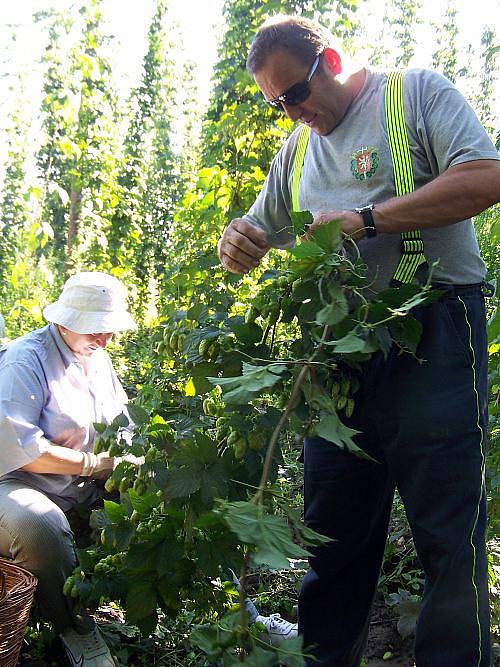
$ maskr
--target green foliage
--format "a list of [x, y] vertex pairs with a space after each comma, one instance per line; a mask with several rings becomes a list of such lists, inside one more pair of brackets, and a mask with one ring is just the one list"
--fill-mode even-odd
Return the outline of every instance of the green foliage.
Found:
[[[6, 222], [0, 226], [0, 245], [2, 256], [3, 286], [11, 277], [10, 298], [11, 318], [17, 316], [20, 332], [41, 324], [41, 306], [54, 297], [69, 271], [88, 267], [113, 272], [131, 285], [133, 298], [140, 315], [153, 318], [158, 295], [157, 282], [164, 268], [173, 212], [185, 183], [193, 179], [191, 174], [180, 175], [181, 166], [192, 170], [193, 157], [180, 157], [177, 152], [182, 145], [174, 119], [180, 115], [185, 121], [185, 150], [192, 150], [197, 122], [185, 116], [193, 110], [193, 86], [188, 84], [181, 100], [176, 93], [181, 67], [179, 53], [172, 44], [182, 42], [168, 15], [166, 1], [158, 0], [150, 27], [141, 83], [132, 93], [128, 106], [121, 105], [114, 85], [110, 59], [110, 37], [104, 33], [101, 0], [83, 0], [64, 14], [51, 10], [40, 12], [34, 18], [47, 33], [47, 44], [42, 60], [44, 78], [41, 117], [42, 132], [36, 137], [37, 180], [29, 186], [24, 171], [24, 162], [27, 151], [25, 119], [12, 116], [12, 137], [4, 181], [2, 214]], [[172, 134], [176, 136], [177, 148], [172, 147]], [[176, 113], [181, 101], [186, 109]], [[33, 310], [37, 317], [24, 317]]]
[[[284, 428], [298, 434], [317, 434], [359, 456], [366, 456], [354, 443], [355, 432], [342, 422], [352, 414], [361, 363], [375, 351], [395, 343], [410, 353], [420, 334], [410, 308], [434, 298], [428, 287], [409, 286], [400, 290], [388, 290], [369, 302], [362, 293], [368, 288], [363, 265], [353, 246], [353, 257], [345, 251], [338, 221], [317, 228], [312, 238], [290, 250], [288, 266], [266, 275], [248, 296], [246, 319], [235, 313], [236, 303], [194, 303], [187, 311], [176, 311], [163, 329], [158, 345], [164, 379], [154, 417], [149, 420], [142, 404], [131, 405], [130, 413], [136, 422], [130, 452], [145, 459], [139, 469], [124, 460], [106, 481], [105, 490], [120, 493], [120, 502], [105, 500], [103, 509], [93, 513], [91, 525], [100, 535], [100, 543], [80, 555], [80, 565], [67, 583], [67, 593], [92, 606], [109, 597], [123, 603], [129, 620], [149, 635], [158, 622], [158, 608], [173, 619], [195, 599], [193, 643], [210, 657], [233, 665], [242, 651], [248, 664], [276, 664], [287, 655], [292, 664], [302, 664], [300, 641], [277, 650], [262, 644], [256, 628], [248, 628], [243, 591], [239, 594], [240, 605], [233, 610], [234, 587], [224, 582], [230, 569], [241, 570], [244, 581], [248, 566], [276, 569], [289, 568], [291, 559], [305, 559], [311, 548], [329, 540], [302, 525], [299, 514], [280, 494], [274, 483], [281, 458], [280, 445]], [[129, 450], [120, 434], [127, 422], [123, 414], [108, 426], [99, 426], [94, 449], [118, 456]], [[400, 328], [393, 329], [394, 322], [407, 321], [408, 344]]]
[[27, 154], [27, 148], [23, 138], [27, 128], [26, 121], [19, 112], [15, 111], [10, 120], [11, 124], [7, 136], [7, 166], [3, 182], [2, 194], [0, 202], [0, 292], [2, 304], [7, 304], [10, 296], [8, 287], [10, 274], [13, 268], [26, 222], [27, 212], [27, 203], [25, 177], [25, 165]]
[[[495, 32], [494, 28], [485, 27], [482, 34], [481, 41], [482, 50], [481, 55], [481, 65], [479, 81], [480, 92], [476, 94], [476, 106], [479, 119], [490, 134], [493, 140], [498, 140], [498, 134], [499, 130], [498, 121], [498, 116], [495, 114], [495, 86], [498, 81], [498, 72], [497, 63], [499, 47], [498, 42], [498, 38]], [[498, 104], [498, 95], [496, 95], [496, 101]]]
[[[7, 159], [0, 202], [0, 309], [7, 322], [7, 334], [24, 332], [40, 325], [42, 318], [40, 299], [51, 277], [43, 262], [38, 262], [32, 255], [33, 249], [45, 244], [52, 233], [50, 225], [42, 220], [33, 220], [32, 210], [37, 198], [37, 191], [28, 187], [26, 173], [28, 153], [25, 139], [29, 125], [29, 116], [18, 98], [9, 120], [9, 127], [6, 132], [7, 142]], [[13, 95], [22, 96], [24, 85], [20, 78], [18, 90], [12, 90]]]
[[[248, 628], [243, 599], [232, 583], [229, 568], [242, 573], [243, 585], [248, 567], [285, 567], [325, 539], [307, 530], [283, 494], [281, 445], [315, 433], [361, 457], [354, 430], [349, 427], [363, 362], [377, 350], [386, 355], [393, 344], [409, 355], [415, 352], [421, 331], [410, 310], [432, 298], [427, 289], [388, 290], [370, 301], [365, 295], [364, 270], [353, 243], [344, 241], [335, 222], [318, 228], [314, 238], [298, 245], [286, 255], [273, 253], [263, 260], [262, 270], [243, 278], [225, 273], [214, 251], [221, 232], [230, 219], [243, 214], [254, 201], [277, 149], [292, 128], [290, 122], [267, 106], [245, 70], [245, 57], [254, 31], [267, 15], [282, 12], [319, 16], [351, 52], [357, 50], [356, 2], [316, 0], [226, 0], [224, 11], [225, 23], [209, 108], [199, 138], [192, 81], [178, 91], [176, 82], [192, 72], [173, 45], [179, 39], [165, 0], [155, 2], [140, 82], [125, 106], [118, 102], [100, 0], [85, 0], [63, 15], [48, 10], [37, 17], [47, 34], [41, 115], [43, 132], [36, 145], [38, 180], [28, 184], [23, 161], [28, 152], [22, 118], [13, 114], [0, 220], [0, 269], [11, 335], [41, 325], [40, 305], [54, 296], [68, 269], [89, 268], [114, 272], [131, 286], [138, 316], [149, 324], [159, 311], [161, 321], [128, 340], [126, 362], [117, 356], [115, 364], [127, 373], [127, 391], [141, 396], [128, 410], [136, 425], [130, 451], [146, 460], [139, 469], [124, 460], [107, 481], [105, 507], [93, 514], [94, 544], [79, 552], [79, 566], [66, 585], [66, 593], [93, 608], [106, 599], [118, 602], [146, 636], [165, 626], [191, 638], [180, 664], [202, 664], [200, 653], [225, 665], [304, 664], [300, 639], [278, 650], [268, 646], [258, 627]], [[422, 584], [408, 532], [396, 532], [389, 541], [382, 583], [385, 594], [401, 595], [398, 604], [419, 592]], [[411, 2], [395, 7], [384, 28], [395, 37], [397, 49], [387, 49], [385, 38], [373, 60], [385, 65], [405, 64], [412, 58], [419, 5]], [[490, 357], [492, 445], [487, 475], [494, 530], [498, 519], [499, 360], [498, 317], [492, 316]], [[473, 101], [491, 130], [494, 124], [491, 108], [496, 37], [484, 34], [480, 95]], [[434, 57], [436, 63], [449, 77], [464, 76], [464, 63], [457, 63], [453, 9], [449, 7]], [[476, 220], [481, 246], [493, 276], [498, 273], [498, 210], [491, 209]], [[95, 449], [121, 455], [130, 449], [120, 435], [126, 424], [124, 416], [109, 427], [100, 427]], [[295, 214], [294, 229], [298, 236], [311, 221], [310, 213]], [[183, 115], [183, 130], [174, 119]]]
[[[44, 58], [46, 69], [42, 115], [44, 137], [43, 144], [38, 153], [38, 165], [43, 183], [43, 210], [54, 231], [54, 240], [48, 244], [61, 277], [82, 262], [89, 261], [106, 266], [105, 240], [109, 213], [116, 200], [116, 171], [118, 151], [117, 140], [115, 92], [109, 82], [111, 69], [104, 52], [107, 39], [102, 32], [101, 0], [89, 0], [76, 15], [64, 16], [49, 12], [40, 16], [40, 20], [49, 21], [49, 41]], [[63, 49], [62, 38], [78, 28], [81, 36], [76, 45]]]
[[131, 114], [124, 142], [123, 160], [119, 167], [117, 201], [111, 216], [111, 227], [108, 235], [111, 261], [121, 275], [128, 275], [131, 269], [138, 289], [141, 309], [145, 308], [166, 260], [165, 255], [174, 207], [181, 193], [180, 161], [173, 149], [171, 138], [176, 107], [177, 87], [177, 73], [174, 58], [174, 43], [180, 39], [167, 12], [167, 3], [163, 0], [157, 0], [149, 29], [140, 85], [132, 93], [130, 102]]
[[457, 78], [458, 71], [459, 49], [457, 42], [458, 38], [458, 31], [456, 19], [457, 15], [456, 9], [449, 3], [445, 11], [444, 20], [435, 25], [437, 40], [436, 38], [437, 49], [433, 52], [432, 64], [435, 69], [442, 72], [450, 81], [455, 82]]
[[419, 0], [404, 0], [400, 1], [391, 1], [390, 8], [387, 20], [393, 30], [396, 43], [398, 46], [398, 52], [394, 63], [396, 68], [408, 66], [414, 54], [415, 46], [415, 30], [417, 23], [422, 22], [418, 17], [418, 11], [421, 7]]

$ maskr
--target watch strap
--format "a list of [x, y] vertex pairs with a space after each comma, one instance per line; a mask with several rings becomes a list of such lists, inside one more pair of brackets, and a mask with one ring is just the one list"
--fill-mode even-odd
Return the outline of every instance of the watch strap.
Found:
[[362, 216], [363, 223], [366, 231], [366, 236], [369, 238], [375, 237], [377, 233], [373, 216], [374, 205], [359, 208], [355, 211]]

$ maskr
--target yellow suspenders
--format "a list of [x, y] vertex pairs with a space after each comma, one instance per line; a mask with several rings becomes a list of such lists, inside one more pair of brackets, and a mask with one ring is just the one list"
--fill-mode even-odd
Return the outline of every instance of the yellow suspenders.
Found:
[[302, 125], [298, 137], [293, 167], [291, 192], [292, 204], [292, 212], [300, 212], [298, 200], [299, 185], [305, 156], [309, 140], [310, 132], [310, 128], [306, 125]]
[[[400, 72], [393, 72], [388, 75], [385, 93], [385, 112], [387, 132], [393, 165], [394, 179], [396, 191], [396, 196], [402, 196], [414, 190], [414, 178], [404, 113], [403, 84], [404, 73]], [[392, 280], [393, 285], [412, 282], [419, 267], [427, 264], [425, 259], [423, 243], [420, 231], [403, 232], [401, 244], [402, 254]], [[310, 133], [310, 128], [303, 124], [299, 133], [293, 166], [291, 194], [292, 204], [292, 211], [299, 212], [298, 196], [301, 174]]]
[[[401, 196], [412, 192], [415, 188], [413, 171], [404, 112], [403, 82], [404, 74], [400, 72], [391, 72], [388, 76], [385, 93], [385, 104], [386, 124], [390, 149], [392, 158], [396, 196]], [[401, 243], [402, 255], [393, 277], [394, 284], [412, 282], [419, 267], [426, 263], [424, 252], [424, 246], [420, 230], [405, 232], [401, 234], [402, 239]]]

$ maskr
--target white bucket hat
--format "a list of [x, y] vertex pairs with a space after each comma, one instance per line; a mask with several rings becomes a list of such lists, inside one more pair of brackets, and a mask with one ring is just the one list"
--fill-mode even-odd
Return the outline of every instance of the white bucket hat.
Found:
[[43, 308], [43, 314], [46, 320], [63, 326], [76, 333], [84, 334], [93, 333], [107, 333], [138, 328], [127, 309], [127, 296], [125, 288], [119, 280], [113, 276], [100, 272], [81, 272], [72, 276], [66, 281], [59, 299]]

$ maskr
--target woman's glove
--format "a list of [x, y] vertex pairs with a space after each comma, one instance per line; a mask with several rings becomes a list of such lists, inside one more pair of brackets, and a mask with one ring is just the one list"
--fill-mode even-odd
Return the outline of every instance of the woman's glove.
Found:
[[144, 463], [144, 457], [137, 457], [131, 454], [126, 454], [120, 457], [111, 457], [105, 452], [97, 454], [90, 452], [82, 452], [83, 458], [83, 466], [80, 475], [87, 477], [100, 478], [108, 476], [121, 462], [125, 461], [134, 465], [139, 466]]

